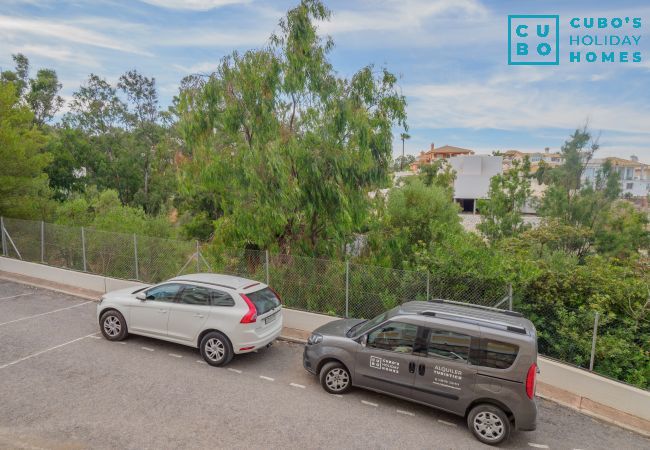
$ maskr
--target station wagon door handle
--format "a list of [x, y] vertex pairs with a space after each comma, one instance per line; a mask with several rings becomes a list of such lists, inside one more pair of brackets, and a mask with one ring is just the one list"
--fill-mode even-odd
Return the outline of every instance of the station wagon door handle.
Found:
[[205, 316], [202, 314], [196, 313], [195, 315], [194, 313], [192, 317], [202, 318]]
[[164, 314], [168, 312], [168, 311], [163, 309], [159, 309], [158, 312], [159, 313]]
[[409, 373], [414, 373], [415, 371], [415, 362], [410, 362], [409, 365]]
[[424, 364], [420, 364], [418, 368], [418, 371], [419, 375], [423, 376], [425, 374], [426, 366]]

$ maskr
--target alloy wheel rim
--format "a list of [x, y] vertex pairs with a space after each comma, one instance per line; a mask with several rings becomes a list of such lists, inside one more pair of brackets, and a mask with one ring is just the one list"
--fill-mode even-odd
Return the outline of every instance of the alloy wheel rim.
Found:
[[110, 316], [105, 319], [104, 324], [104, 330], [109, 336], [113, 337], [117, 336], [120, 332], [121, 328], [121, 324], [119, 319], [115, 316]]
[[337, 392], [344, 390], [348, 386], [349, 382], [349, 374], [344, 369], [340, 368], [336, 368], [329, 371], [326, 376], [325, 380], [326, 384], [330, 390]]
[[476, 432], [485, 439], [489, 441], [495, 441], [501, 438], [505, 432], [505, 425], [499, 416], [493, 413], [486, 411], [484, 411], [479, 413], [475, 416], [473, 425]]
[[206, 343], [205, 348], [205, 352], [209, 359], [213, 361], [217, 362], [223, 359], [225, 355], [226, 350], [224, 345], [222, 341], [216, 338], [210, 338]]

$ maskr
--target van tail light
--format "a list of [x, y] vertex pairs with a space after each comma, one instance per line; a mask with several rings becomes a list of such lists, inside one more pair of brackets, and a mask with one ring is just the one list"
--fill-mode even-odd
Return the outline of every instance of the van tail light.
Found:
[[532, 400], [535, 394], [536, 377], [537, 371], [537, 367], [536, 363], [533, 363], [528, 370], [526, 380], [526, 395]]
[[281, 305], [282, 303], [282, 302], [281, 298], [277, 292], [272, 288], [269, 286], [268, 288], [273, 292], [280, 303]]
[[251, 300], [244, 294], [240, 294], [241, 298], [247, 303], [249, 309], [247, 313], [241, 319], [240, 323], [245, 324], [255, 323], [257, 318], [257, 310], [255, 306]]

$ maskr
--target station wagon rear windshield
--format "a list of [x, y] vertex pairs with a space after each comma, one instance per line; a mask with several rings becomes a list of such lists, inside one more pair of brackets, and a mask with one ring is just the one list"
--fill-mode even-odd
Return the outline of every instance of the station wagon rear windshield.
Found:
[[257, 314], [261, 316], [267, 312], [272, 310], [276, 308], [280, 305], [280, 301], [276, 294], [268, 287], [261, 290], [246, 294], [247, 297], [252, 301], [255, 306], [257, 310]]

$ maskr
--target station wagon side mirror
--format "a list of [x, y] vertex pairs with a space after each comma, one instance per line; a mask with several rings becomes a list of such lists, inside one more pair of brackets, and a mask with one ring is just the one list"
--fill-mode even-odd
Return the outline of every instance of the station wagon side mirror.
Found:
[[136, 299], [143, 301], [146, 300], [146, 294], [144, 292], [140, 292], [136, 294]]

